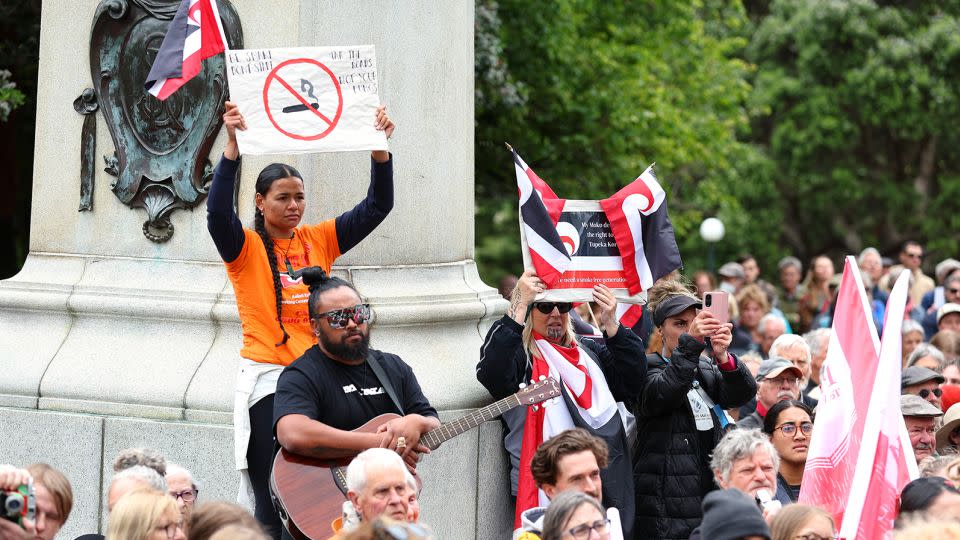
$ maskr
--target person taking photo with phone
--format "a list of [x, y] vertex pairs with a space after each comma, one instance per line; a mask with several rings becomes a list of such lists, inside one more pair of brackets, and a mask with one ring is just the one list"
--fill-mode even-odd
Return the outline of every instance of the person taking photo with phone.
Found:
[[729, 352], [732, 325], [719, 319], [708, 310], [701, 310], [703, 302], [682, 282], [662, 280], [649, 289], [647, 308], [652, 315], [654, 330], [662, 340], [662, 350], [647, 356], [648, 370], [639, 399], [629, 405], [637, 420], [638, 437], [634, 452], [634, 482], [636, 493], [635, 538], [686, 539], [699, 523], [703, 497], [715, 487], [710, 466], [710, 453], [732, 423], [724, 410], [745, 404], [756, 392], [756, 384], [748, 368]]

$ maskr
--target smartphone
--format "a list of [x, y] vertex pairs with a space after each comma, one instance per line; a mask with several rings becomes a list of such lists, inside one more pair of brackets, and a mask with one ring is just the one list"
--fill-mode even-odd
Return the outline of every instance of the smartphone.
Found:
[[729, 316], [728, 293], [723, 291], [712, 291], [704, 293], [703, 305], [703, 309], [709, 312], [723, 324], [729, 322]]

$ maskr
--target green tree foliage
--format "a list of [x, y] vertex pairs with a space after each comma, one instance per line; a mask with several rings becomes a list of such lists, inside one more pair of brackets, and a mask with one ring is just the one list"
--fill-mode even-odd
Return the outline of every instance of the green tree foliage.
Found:
[[[491, 284], [505, 273], [522, 271], [518, 237], [516, 184], [511, 157], [502, 142], [509, 141], [562, 198], [595, 199], [607, 197], [637, 177], [651, 162], [657, 162], [657, 174], [668, 193], [668, 205], [687, 268], [701, 267], [706, 249], [696, 230], [704, 217], [718, 214], [728, 225], [728, 238], [722, 246], [730, 252], [759, 245], [740, 232], [741, 228], [776, 227], [778, 215], [774, 204], [748, 216], [741, 202], [744, 197], [760, 198], [774, 194], [768, 180], [773, 166], [755, 147], [737, 140], [737, 132], [748, 128], [749, 65], [741, 58], [749, 23], [745, 10], [727, 2], [678, 1], [610, 2], [599, 0], [556, 0], [547, 4], [532, 4], [523, 0], [477, 1], [477, 122], [476, 141], [477, 257], [483, 277]], [[777, 241], [762, 243], [771, 254], [778, 253]]]
[[[923, 241], [934, 255], [929, 263], [958, 253], [960, 177], [960, 130], [960, 3], [953, 1], [930, 2], [778, 0], [756, 7], [758, 24], [745, 55], [757, 68], [749, 105], [753, 117], [751, 139], [762, 146], [775, 164], [771, 177], [779, 202], [781, 236], [791, 251], [808, 257], [816, 253], [850, 254], [872, 244], [889, 253], [908, 237]], [[752, 208], [761, 201], [746, 201]]]
[[[41, 4], [40, 0], [1, 0], [0, 5], [0, 119], [0, 162], [5, 164], [4, 174], [0, 176], [0, 189], [5, 194], [0, 203], [0, 278], [10, 277], [20, 270], [27, 255], [29, 234], [37, 87]], [[67, 111], [71, 110], [69, 104], [64, 104]]]

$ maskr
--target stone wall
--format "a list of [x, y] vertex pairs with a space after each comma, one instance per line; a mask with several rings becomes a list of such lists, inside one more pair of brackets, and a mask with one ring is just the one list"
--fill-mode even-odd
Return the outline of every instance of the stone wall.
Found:
[[[91, 86], [88, 35], [97, 1], [49, 0], [43, 4], [34, 187], [30, 253], [23, 270], [0, 286], [0, 462], [47, 461], [69, 474], [77, 495], [76, 508], [60, 538], [96, 531], [106, 520], [104, 493], [111, 461], [119, 448], [149, 445], [194, 471], [201, 485], [201, 500], [234, 499], [238, 480], [232, 464], [231, 392], [241, 338], [232, 289], [206, 230], [204, 208], [173, 213], [174, 237], [165, 244], [154, 244], [142, 236], [143, 211], [126, 208], [114, 197], [100, 158], [114, 149], [102, 117], [98, 118], [97, 169], [93, 211], [78, 214], [81, 118], [70, 105], [83, 89]], [[406, 1], [235, 0], [247, 47], [308, 46], [373, 43], [377, 46], [381, 97], [399, 128], [390, 142], [395, 161], [396, 204], [388, 219], [358, 247], [339, 259], [334, 272], [352, 280], [374, 308], [373, 346], [400, 354], [415, 370], [428, 397], [447, 420], [490, 400], [473, 375], [484, 331], [507, 304], [478, 277], [473, 257], [473, 1]], [[424, 518], [444, 538], [506, 538], [512, 519], [499, 423], [491, 422], [444, 445], [424, 462]], [[305, 175], [308, 201], [307, 223], [327, 219], [351, 207], [367, 192], [369, 159], [363, 152], [350, 154], [244, 157], [238, 202], [241, 219], [248, 224], [253, 216], [253, 183], [257, 172], [270, 161], [292, 162]], [[216, 162], [224, 142], [222, 133], [209, 159]]]

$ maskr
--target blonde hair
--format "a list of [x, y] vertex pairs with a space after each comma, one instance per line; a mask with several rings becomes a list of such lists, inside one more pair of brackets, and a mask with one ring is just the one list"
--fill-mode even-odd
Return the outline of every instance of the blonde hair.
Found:
[[45, 463], [35, 463], [27, 467], [35, 483], [44, 486], [50, 494], [54, 500], [54, 504], [60, 516], [61, 523], [65, 523], [70, 515], [73, 504], [73, 494], [70, 482], [63, 473]]
[[769, 312], [769, 303], [767, 299], [767, 295], [756, 285], [747, 285], [740, 290], [735, 297], [740, 311], [743, 311], [746, 303], [752, 301], [757, 303], [760, 307], [762, 312], [765, 313]]
[[180, 517], [175, 501], [166, 494], [147, 489], [141, 489], [123, 496], [111, 511], [108, 530], [106, 540], [147, 540], [154, 528], [158, 526], [163, 516], [169, 513]]
[[668, 280], [662, 279], [656, 282], [648, 291], [646, 307], [651, 315], [655, 312], [658, 306], [667, 299], [676, 296], [685, 296], [699, 301], [699, 298], [695, 295], [691, 284], [685, 279], [680, 279]]
[[960, 540], [960, 524], [954, 521], [938, 520], [931, 520], [920, 517], [911, 517], [899, 530], [895, 530], [893, 536], [894, 540], [923, 540], [931, 538], [935, 538], [943, 540]]
[[211, 536], [209, 540], [268, 540], [268, 538], [261, 530], [234, 524], [222, 528]]
[[[537, 342], [533, 337], [533, 313], [536, 309], [531, 303], [527, 310], [527, 322], [523, 326], [523, 348], [527, 350], [527, 355], [531, 358], [540, 358], [540, 350], [537, 346]], [[577, 336], [573, 329], [573, 322], [570, 318], [570, 311], [567, 312], [567, 326], [564, 330], [563, 337], [559, 342], [568, 347], [576, 342]]]
[[792, 504], [786, 506], [775, 515], [770, 525], [771, 535], [771, 540], [793, 540], [798, 534], [802, 526], [813, 516], [819, 516], [829, 520], [835, 533], [836, 527], [832, 517], [825, 511], [819, 507], [803, 504]]

